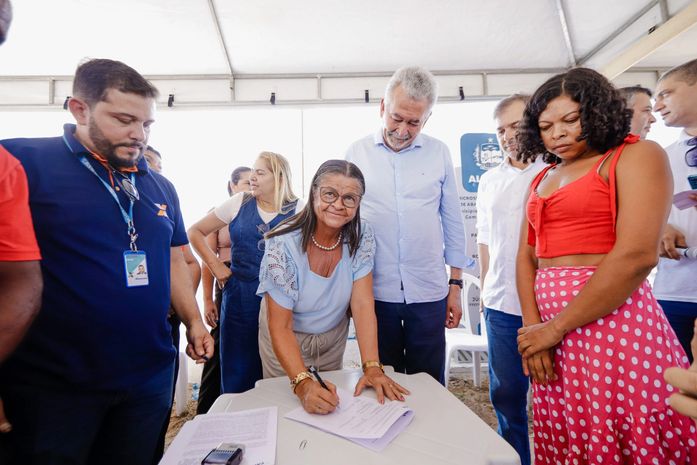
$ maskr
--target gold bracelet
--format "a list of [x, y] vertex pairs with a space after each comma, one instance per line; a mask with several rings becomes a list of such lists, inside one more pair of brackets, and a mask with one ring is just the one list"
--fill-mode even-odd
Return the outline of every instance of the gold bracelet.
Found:
[[290, 384], [294, 394], [297, 388], [297, 387], [300, 383], [306, 379], [310, 379], [312, 378], [312, 374], [307, 371], [303, 371], [298, 374], [292, 379], [290, 380]]
[[365, 372], [367, 368], [376, 367], [380, 368], [380, 369], [384, 374], [384, 371], [383, 364], [378, 361], [372, 360], [367, 361], [363, 362], [362, 367], [363, 372]]

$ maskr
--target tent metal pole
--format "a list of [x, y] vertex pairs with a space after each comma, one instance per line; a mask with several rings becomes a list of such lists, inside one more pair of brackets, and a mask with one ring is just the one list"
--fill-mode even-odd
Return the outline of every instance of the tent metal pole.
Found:
[[[363, 72], [341, 73], [288, 73], [266, 74], [234, 74], [234, 80], [254, 79], [258, 80], [269, 79], [315, 79], [319, 77], [326, 79], [363, 78], [367, 77], [388, 78], [392, 76], [393, 71], [386, 72]], [[496, 75], [523, 74], [556, 74], [566, 71], [566, 68], [508, 68], [502, 69], [454, 70], [435, 70], [431, 72], [436, 76], [450, 76], [491, 74]], [[230, 79], [230, 74], [175, 74], [161, 75], [144, 75], [148, 80], [226, 80]], [[0, 75], [0, 81], [41, 81], [52, 79], [59, 81], [72, 81], [73, 75]]]
[[567, 51], [569, 58], [569, 62], [572, 67], [576, 65], [576, 59], [574, 50], [570, 34], [568, 25], [566, 12], [564, 7], [563, 0], [555, 0], [555, 4], [565, 43]]
[[231, 100], [234, 101], [234, 76], [232, 64], [229, 50], [221, 27], [219, 17], [215, 5], [215, 0], [208, 0], [209, 7], [216, 32], [226, 63], [229, 73], [231, 96]]
[[616, 30], [578, 61], [578, 65], [584, 65], [593, 57], [606, 47], [610, 43], [621, 34], [635, 23], [642, 17], [659, 3], [659, 0], [653, 0], [645, 6], [634, 15], [626, 22]]
[[662, 23], [664, 23], [670, 19], [670, 17], [668, 5], [667, 0], [659, 0], [660, 11], [661, 15], [661, 19]]
[[51, 105], [55, 104], [55, 81], [54, 77], [49, 79], [49, 84], [48, 88], [49, 96], [48, 101]]
[[690, 28], [697, 24], [697, 0], [693, 0], [692, 2], [662, 25], [654, 30], [651, 34], [643, 37], [632, 45], [600, 70], [608, 78], [612, 79], [624, 72], [659, 48]]

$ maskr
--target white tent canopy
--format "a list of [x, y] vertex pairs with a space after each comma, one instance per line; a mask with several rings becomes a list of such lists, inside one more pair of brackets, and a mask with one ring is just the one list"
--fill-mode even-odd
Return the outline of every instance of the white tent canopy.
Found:
[[70, 93], [71, 77], [77, 64], [87, 57], [105, 57], [122, 60], [153, 80], [162, 93], [161, 102], [166, 103], [170, 94], [174, 94], [174, 105], [199, 107], [268, 104], [273, 91], [277, 104], [312, 105], [327, 103], [362, 103], [367, 96], [373, 102], [380, 98], [387, 78], [398, 66], [415, 63], [431, 69], [438, 77], [442, 100], [460, 100], [460, 87], [466, 99], [490, 99], [518, 91], [531, 91], [552, 74], [576, 65], [596, 68], [623, 85], [642, 84], [653, 88], [658, 74], [668, 68], [697, 57], [697, 0], [523, 0], [515, 2], [504, 0], [377, 0], [307, 0], [300, 2], [266, 0], [14, 0], [15, 19], [7, 42], [0, 50], [0, 107], [59, 108]]

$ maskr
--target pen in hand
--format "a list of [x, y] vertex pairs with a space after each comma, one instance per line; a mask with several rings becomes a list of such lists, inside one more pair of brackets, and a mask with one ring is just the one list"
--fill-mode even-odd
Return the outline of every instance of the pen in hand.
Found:
[[[334, 408], [329, 411], [329, 413], [335, 409], [339, 409], [338, 396], [335, 392], [330, 389], [320, 376], [318, 370], [313, 366], [308, 367], [308, 371], [312, 374], [323, 389], [329, 392], [330, 395], [336, 397], [338, 403], [334, 404], [334, 401], [325, 398], [324, 400], [330, 403]], [[322, 397], [324, 396], [319, 396]]]
[[310, 366], [308, 369], [309, 372], [314, 375], [314, 376], [319, 383], [324, 389], [329, 390], [328, 386], [326, 385], [320, 376], [318, 371], [317, 370], [314, 366]]

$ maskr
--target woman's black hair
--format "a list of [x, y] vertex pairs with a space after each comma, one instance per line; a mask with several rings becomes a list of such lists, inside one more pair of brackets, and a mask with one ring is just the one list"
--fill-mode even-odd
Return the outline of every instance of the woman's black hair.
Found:
[[519, 135], [520, 154], [522, 161], [534, 160], [540, 153], [546, 163], [557, 163], [561, 161], [556, 155], [546, 150], [540, 134], [539, 121], [540, 115], [552, 100], [564, 94], [580, 105], [581, 136], [578, 140], [586, 140], [588, 146], [602, 153], [621, 144], [629, 132], [632, 113], [626, 106], [625, 100], [611, 82], [598, 72], [587, 68], [574, 68], [564, 73], [553, 76], [537, 89], [526, 106]]
[[[243, 173], [251, 171], [251, 168], [245, 166], [241, 166], [234, 169], [230, 177], [230, 181], [233, 185], [237, 185], [240, 180]], [[227, 185], [227, 189], [230, 196], [233, 194], [231, 186], [229, 182]]]
[[[301, 230], [302, 240], [302, 249], [307, 252], [311, 239], [310, 235], [314, 233], [317, 223], [317, 217], [314, 210], [314, 204], [321, 180], [327, 175], [338, 174], [357, 180], [361, 189], [361, 197], [365, 191], [365, 182], [363, 174], [355, 164], [342, 160], [328, 160], [321, 165], [313, 177], [307, 202], [302, 211], [280, 223], [272, 230], [265, 235], [266, 239], [288, 233], [297, 230]], [[342, 227], [342, 242], [348, 243], [350, 256], [354, 256], [360, 244], [361, 235], [360, 202], [356, 209], [356, 213], [353, 219]]]

